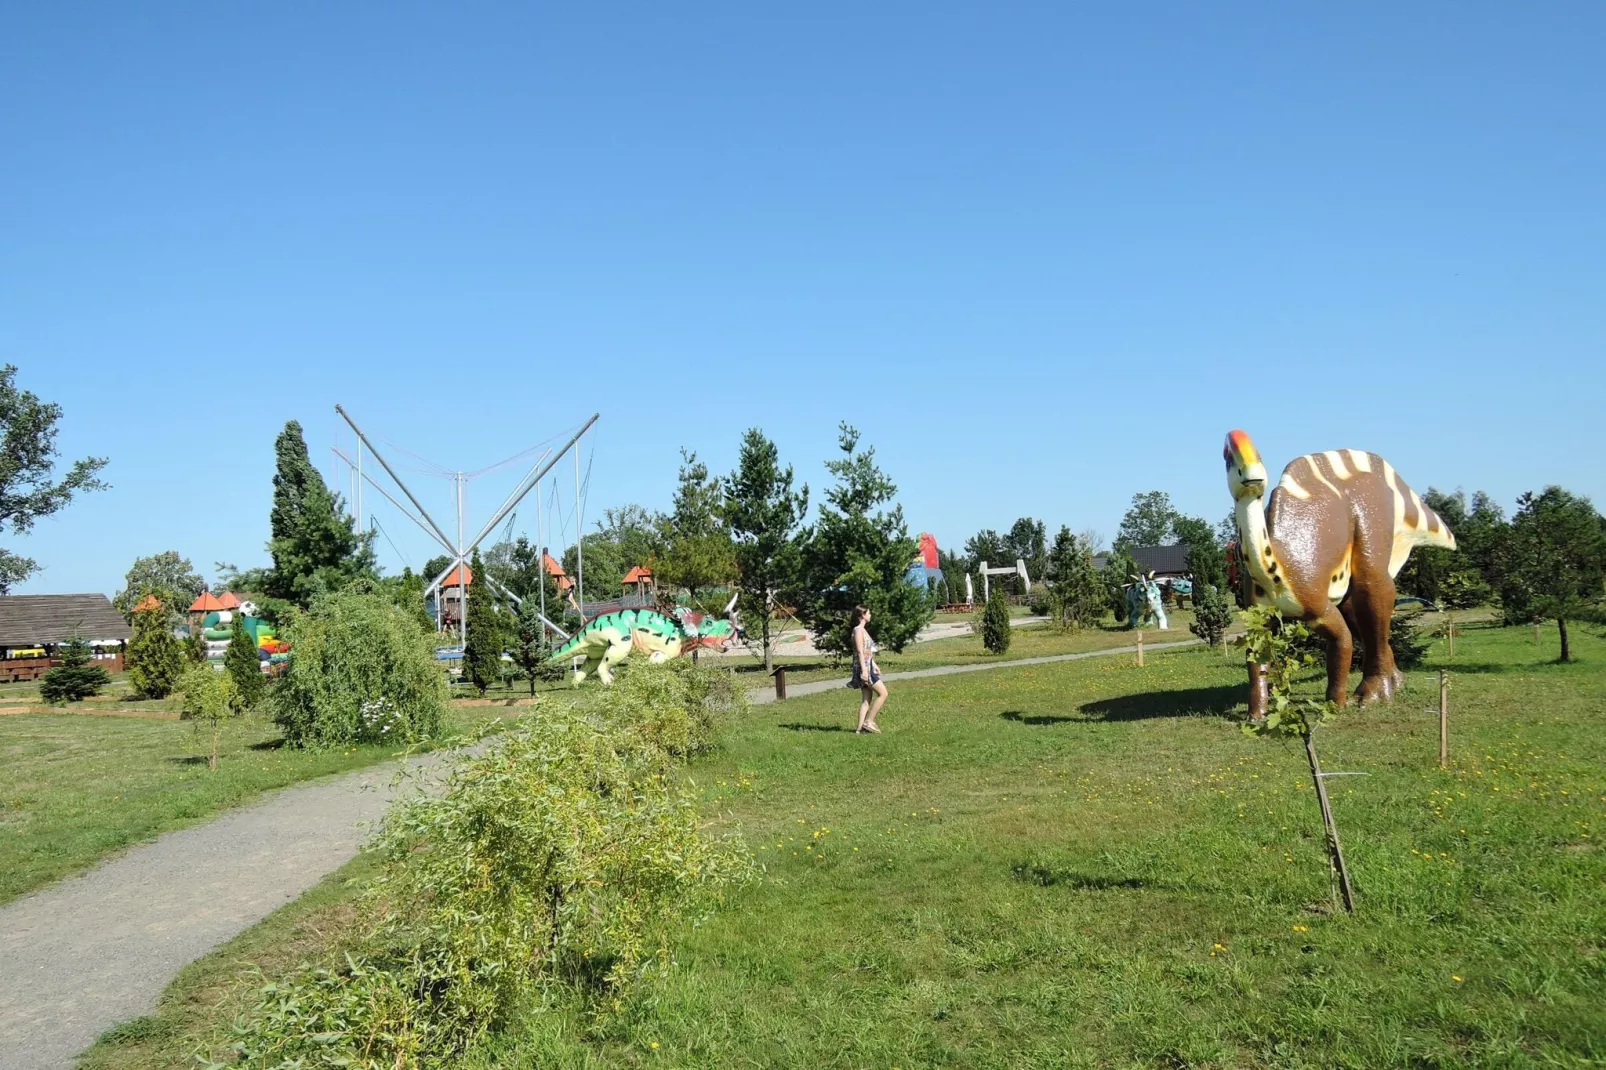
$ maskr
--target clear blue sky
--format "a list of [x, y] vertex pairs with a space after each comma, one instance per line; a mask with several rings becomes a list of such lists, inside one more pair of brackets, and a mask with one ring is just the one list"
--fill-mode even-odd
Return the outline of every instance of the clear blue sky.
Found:
[[[1414, 486], [1486, 488], [1503, 502], [1552, 481], [1605, 502], [1606, 5], [1548, 4], [905, 4], [7, 4], [0, 15], [0, 359], [19, 365], [21, 384], [64, 406], [63, 455], [105, 454], [112, 486], [5, 544], [47, 565], [24, 591], [116, 590], [133, 556], [177, 548], [209, 574], [212, 561], [264, 562], [274, 434], [293, 416], [327, 472], [340, 401], [375, 432], [449, 468], [480, 469], [600, 410], [588, 514], [625, 502], [666, 506], [681, 444], [728, 470], [743, 428], [760, 425], [817, 489], [841, 418], [858, 424], [899, 486], [910, 524], [948, 545], [1024, 514], [1112, 534], [1132, 493], [1158, 487], [1212, 522], [1228, 512], [1219, 448], [1227, 428], [1246, 427], [1276, 469], [1301, 451], [1350, 446], [1383, 452]], [[381, 504], [386, 567], [427, 558], [431, 547]], [[471, 484], [471, 507], [482, 520], [513, 474]], [[414, 485], [447, 513], [447, 482], [419, 476]]]

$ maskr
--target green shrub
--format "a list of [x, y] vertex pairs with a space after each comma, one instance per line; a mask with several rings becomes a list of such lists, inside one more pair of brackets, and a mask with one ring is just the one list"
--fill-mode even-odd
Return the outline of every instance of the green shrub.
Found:
[[158, 605], [133, 613], [133, 634], [126, 653], [127, 678], [132, 692], [136, 697], [147, 699], [161, 699], [172, 693], [185, 666], [185, 657], [172, 631], [166, 610]]
[[103, 666], [93, 664], [91, 647], [80, 637], [75, 635], [60, 649], [61, 664], [47, 671], [41, 679], [39, 689], [42, 700], [51, 704], [63, 704], [81, 701], [85, 698], [96, 695], [111, 682], [109, 674]]
[[1195, 619], [1188, 625], [1191, 632], [1212, 647], [1221, 645], [1226, 631], [1234, 620], [1233, 603], [1222, 590], [1214, 586], [1195, 586], [1194, 597]]
[[637, 665], [626, 667], [613, 687], [596, 691], [586, 708], [604, 724], [623, 733], [632, 734], [678, 759], [713, 749], [722, 722], [749, 709], [746, 694], [728, 669], [700, 666], [684, 659], [661, 665]]
[[[272, 706], [288, 742], [297, 746], [338, 746], [358, 742], [431, 739], [440, 733], [447, 692], [444, 677], [435, 660], [432, 641], [412, 616], [379, 593], [344, 592], [322, 597], [307, 613], [293, 614], [284, 632], [291, 649], [286, 672], [272, 691]], [[384, 718], [364, 717], [379, 704], [385, 708]]]
[[242, 710], [252, 708], [257, 704], [267, 687], [268, 681], [263, 673], [258, 647], [244, 625], [243, 614], [236, 613], [233, 621], [230, 641], [225, 651], [224, 668], [234, 684], [236, 705]]
[[[460, 760], [440, 796], [415, 795], [393, 806], [371, 848], [383, 855], [384, 869], [361, 903], [372, 934], [336, 968], [306, 968], [282, 984], [270, 985], [237, 1033], [239, 1061], [247, 1066], [443, 1066], [544, 992], [559, 989], [578, 994], [599, 1012], [617, 1007], [624, 989], [667, 957], [669, 936], [688, 919], [698, 920], [716, 905], [725, 889], [750, 877], [754, 864], [740, 843], [702, 835], [692, 787], [664, 763], [661, 749], [613, 731], [581, 712], [552, 704], [493, 744], [483, 755]], [[687, 683], [684, 673], [640, 671], [633, 675]]]
[[1011, 638], [1011, 628], [1009, 620], [1009, 606], [1001, 585], [992, 588], [982, 614], [981, 629], [984, 648], [992, 654], [1001, 654], [1007, 652]]

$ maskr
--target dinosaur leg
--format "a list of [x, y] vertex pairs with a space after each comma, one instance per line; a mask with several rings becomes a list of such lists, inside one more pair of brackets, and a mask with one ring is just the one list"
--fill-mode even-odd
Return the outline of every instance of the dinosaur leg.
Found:
[[1404, 685], [1404, 677], [1397, 668], [1388, 640], [1395, 597], [1395, 585], [1392, 579], [1384, 575], [1352, 589], [1347, 602], [1353, 602], [1351, 613], [1364, 646], [1363, 679], [1356, 692], [1356, 700], [1360, 705], [1390, 700]]
[[1312, 631], [1326, 640], [1327, 646], [1326, 660], [1328, 680], [1327, 699], [1341, 707], [1347, 704], [1349, 670], [1353, 655], [1353, 635], [1344, 615], [1339, 608], [1329, 602], [1324, 611], [1312, 624]]
[[612, 641], [602, 656], [596, 670], [597, 678], [606, 686], [611, 686], [614, 681], [613, 668], [624, 661], [631, 649], [631, 641], [628, 635], [619, 640]]
[[585, 659], [579, 667], [573, 668], [570, 680], [572, 686], [578, 688], [587, 676], [595, 674], [600, 664], [600, 659], [588, 651]]

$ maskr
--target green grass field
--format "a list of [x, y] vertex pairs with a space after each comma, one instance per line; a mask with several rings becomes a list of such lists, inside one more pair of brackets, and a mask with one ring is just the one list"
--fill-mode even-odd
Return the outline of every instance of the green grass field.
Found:
[[[303, 751], [278, 746], [279, 730], [269, 722], [254, 719], [228, 726], [223, 733], [218, 770], [207, 769], [210, 735], [196, 732], [192, 722], [62, 714], [0, 715], [0, 903], [81, 870], [120, 848], [208, 818], [271, 790], [304, 780], [363, 767], [395, 755], [396, 747], [371, 745], [331, 751]], [[454, 735], [477, 730], [475, 725], [520, 711], [491, 708], [451, 709], [447, 724]]]
[[[639, 991], [624, 1013], [598, 1025], [559, 1009], [532, 1015], [467, 1066], [1042, 1067], [1088, 1066], [1453, 1067], [1600, 1066], [1606, 1055], [1606, 862], [1597, 842], [1606, 800], [1606, 641], [1581, 636], [1578, 665], [1554, 665], [1554, 632], [1536, 649], [1528, 631], [1468, 627], [1453, 665], [1452, 768], [1437, 769], [1437, 662], [1411, 676], [1409, 692], [1391, 708], [1350, 712], [1319, 737], [1327, 769], [1367, 773], [1330, 781], [1360, 904], [1353, 918], [1335, 909], [1310, 780], [1298, 745], [1246, 738], [1236, 726], [1244, 685], [1241, 668], [1204, 649], [1155, 656], [1143, 670], [1122, 657], [911, 682], [894, 688], [879, 738], [852, 735], [852, 696], [825, 694], [760, 709], [730, 731], [722, 753], [693, 765], [711, 820], [745, 836], [766, 867], [763, 878], [702, 927], [679, 935], [674, 967]], [[218, 1044], [255, 983], [329, 950], [348, 918], [349, 889], [336, 878], [184, 973], [153, 1016], [120, 1028], [92, 1051], [91, 1067], [177, 1066]]]

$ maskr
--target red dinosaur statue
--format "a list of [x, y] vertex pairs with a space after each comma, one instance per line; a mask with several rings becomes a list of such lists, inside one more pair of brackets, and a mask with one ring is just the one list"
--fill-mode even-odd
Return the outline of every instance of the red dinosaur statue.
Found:
[[1377, 454], [1347, 449], [1308, 454], [1288, 463], [1266, 509], [1261, 507], [1268, 473], [1247, 433], [1235, 429], [1227, 435], [1224, 453], [1228, 486], [1235, 501], [1242, 580], [1254, 603], [1273, 606], [1285, 616], [1305, 620], [1327, 642], [1328, 700], [1344, 705], [1355, 639], [1364, 646], [1363, 679], [1355, 695], [1359, 704], [1389, 700], [1404, 683], [1387, 642], [1395, 601], [1395, 577], [1415, 546], [1456, 547], [1455, 537], [1444, 523], [1399, 477], [1390, 464]]

